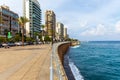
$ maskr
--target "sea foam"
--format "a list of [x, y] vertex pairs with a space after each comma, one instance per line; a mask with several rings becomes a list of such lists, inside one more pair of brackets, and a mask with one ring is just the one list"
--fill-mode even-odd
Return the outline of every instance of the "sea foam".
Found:
[[72, 48], [77, 48], [81, 46], [79, 45], [71, 47]]
[[69, 61], [69, 65], [74, 76], [75, 80], [84, 80], [83, 76], [81, 74], [76, 65], [73, 65], [75, 64], [71, 61]]

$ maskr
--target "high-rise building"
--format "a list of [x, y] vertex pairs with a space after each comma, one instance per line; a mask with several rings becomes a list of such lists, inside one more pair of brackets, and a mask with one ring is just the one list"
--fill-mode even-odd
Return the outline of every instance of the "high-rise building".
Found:
[[47, 10], [45, 14], [45, 24], [47, 35], [52, 38], [53, 35], [53, 39], [55, 39], [56, 27], [56, 16], [54, 12], [50, 10]]
[[10, 10], [8, 6], [4, 5], [0, 6], [0, 34], [1, 36], [5, 36], [9, 30], [12, 34], [13, 37], [16, 33], [18, 33], [18, 25], [19, 27], [18, 22], [18, 18], [19, 18], [18, 14]]
[[26, 23], [25, 28], [26, 32], [26, 36], [31, 37], [35, 37], [34, 33], [35, 34], [37, 31], [39, 33], [41, 30], [41, 11], [39, 2], [36, 0], [23, 0], [23, 12], [24, 16], [30, 20], [30, 21]]
[[56, 33], [57, 33], [56, 36], [57, 40], [58, 40], [62, 41], [64, 38], [64, 25], [62, 23], [58, 22], [57, 21]]
[[67, 39], [67, 28], [64, 28], [64, 39]]

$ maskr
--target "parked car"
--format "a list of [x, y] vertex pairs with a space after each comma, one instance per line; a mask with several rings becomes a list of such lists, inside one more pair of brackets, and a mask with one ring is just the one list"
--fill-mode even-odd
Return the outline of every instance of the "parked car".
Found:
[[3, 47], [1, 43], [0, 44], [0, 48]]
[[28, 45], [28, 43], [26, 42], [24, 42], [24, 45]]
[[[22, 42], [15, 42], [15, 45], [18, 46], [22, 46]], [[24, 45], [28, 45], [28, 43], [26, 42], [24, 42]]]
[[28, 42], [27, 41], [28, 45], [33, 45], [33, 42]]
[[43, 42], [38, 42], [38, 44], [43, 44]]
[[10, 46], [15, 46], [15, 43], [7, 43], [9, 47]]
[[15, 42], [16, 47], [17, 46], [21, 46], [22, 44], [22, 42]]
[[7, 43], [3, 43], [2, 46], [6, 48], [10, 48], [9, 47]]

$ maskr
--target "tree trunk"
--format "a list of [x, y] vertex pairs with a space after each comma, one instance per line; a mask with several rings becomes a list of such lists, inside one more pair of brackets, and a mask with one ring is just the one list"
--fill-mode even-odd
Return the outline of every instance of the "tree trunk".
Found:
[[24, 27], [22, 27], [22, 46], [24, 46]]

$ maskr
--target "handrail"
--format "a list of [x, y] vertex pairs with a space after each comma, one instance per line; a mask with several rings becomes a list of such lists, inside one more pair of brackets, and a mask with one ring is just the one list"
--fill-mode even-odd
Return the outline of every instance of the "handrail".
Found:
[[57, 43], [53, 44], [52, 49], [52, 53], [50, 57], [51, 57], [50, 60], [51, 58], [50, 63], [50, 80], [68, 80], [65, 72], [62, 64], [59, 57], [57, 49], [59, 45], [66, 43], [69, 43], [67, 42], [60, 42], [62, 43]]
[[53, 61], [52, 57], [53, 55], [51, 53], [51, 57], [50, 66], [50, 80], [53, 80], [53, 64], [51, 63], [53, 63], [52, 59]]

